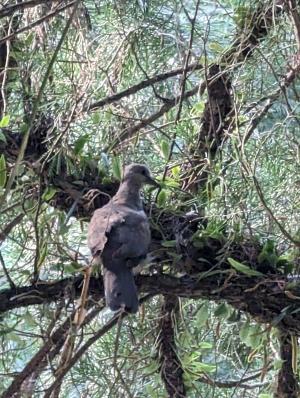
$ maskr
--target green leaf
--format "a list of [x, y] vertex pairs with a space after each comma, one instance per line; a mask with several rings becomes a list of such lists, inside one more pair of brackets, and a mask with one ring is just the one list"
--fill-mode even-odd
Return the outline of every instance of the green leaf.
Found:
[[182, 259], [182, 255], [169, 251], [167, 251], [168, 256], [173, 258], [174, 261], [178, 261]]
[[4, 115], [0, 122], [0, 128], [4, 128], [8, 126], [9, 125], [10, 117], [9, 115], [5, 115], [5, 117]]
[[115, 156], [112, 160], [112, 168], [114, 177], [120, 181], [122, 177], [122, 170], [120, 158]]
[[18, 344], [21, 344], [23, 341], [21, 337], [17, 334], [13, 332], [12, 332], [7, 335], [8, 341], [12, 341]]
[[23, 317], [24, 320], [27, 326], [32, 327], [36, 327], [37, 325], [37, 323], [35, 319], [29, 311], [27, 311]]
[[201, 362], [198, 360], [200, 359], [202, 354], [200, 350], [197, 350], [185, 355], [184, 356], [182, 362], [184, 369], [186, 369], [188, 373], [189, 371], [195, 374], [200, 374], [204, 372], [211, 372], [215, 371], [216, 367], [214, 364], [210, 364]]
[[192, 107], [191, 112], [191, 114], [197, 116], [197, 115], [201, 115], [203, 112], [205, 108], [205, 102], [203, 101], [201, 101], [197, 103]]
[[196, 322], [198, 327], [204, 326], [206, 323], [209, 317], [209, 308], [207, 303], [204, 303], [196, 314]]
[[213, 345], [209, 342], [202, 341], [204, 342], [200, 342], [198, 345], [198, 348], [201, 349], [212, 349]]
[[48, 201], [52, 199], [58, 190], [59, 189], [57, 189], [53, 187], [47, 187], [42, 196], [42, 199], [46, 201]]
[[195, 371], [200, 373], [204, 372], [211, 373], [209, 372], [214, 372], [216, 370], [216, 366], [214, 365], [204, 363], [200, 362], [197, 362], [195, 365], [195, 367], [193, 367]]
[[213, 42], [209, 44], [209, 48], [213, 51], [217, 53], [222, 53], [224, 49], [224, 47], [220, 44], [216, 42]]
[[64, 265], [63, 269], [64, 271], [64, 272], [68, 273], [73, 274], [77, 272], [78, 272], [78, 268], [76, 267], [74, 267], [73, 263], [71, 264]]
[[0, 131], [0, 141], [7, 143], [7, 141], [6, 136], [2, 133], [4, 132]]
[[259, 325], [252, 325], [250, 329], [250, 333], [248, 337], [248, 345], [253, 349], [257, 348], [261, 343], [263, 336], [261, 332], [261, 329]]
[[155, 388], [149, 384], [146, 384], [145, 386], [145, 390], [147, 394], [150, 398], [155, 398], [157, 397], [157, 393]]
[[24, 134], [28, 131], [28, 126], [29, 128], [28, 124], [24, 123], [20, 126], [20, 131], [23, 135]]
[[166, 202], [167, 196], [166, 190], [162, 189], [159, 193], [157, 199], [157, 203], [158, 207], [162, 207], [164, 206]]
[[247, 266], [237, 261], [232, 258], [228, 258], [228, 261], [231, 266], [238, 271], [249, 276], [263, 276], [263, 274], [262, 273]]
[[85, 267], [81, 264], [75, 261], [73, 261], [69, 264], [77, 271], [82, 271]]
[[240, 312], [235, 310], [234, 310], [227, 319], [227, 322], [234, 323], [239, 321], [241, 317]]
[[214, 316], [217, 317], [221, 318], [225, 318], [229, 315], [229, 311], [230, 312], [228, 307], [225, 303], [221, 303], [216, 309], [214, 312]]
[[274, 359], [272, 363], [275, 371], [279, 370], [281, 369], [284, 362], [284, 360], [277, 358], [278, 359]]
[[259, 394], [258, 398], [272, 398], [273, 396], [273, 395], [266, 393], [262, 393], [260, 394]]
[[93, 123], [97, 125], [99, 124], [101, 119], [100, 113], [101, 112], [97, 111], [93, 113], [92, 112], [92, 117], [91, 115]]
[[80, 137], [75, 141], [74, 147], [74, 151], [75, 155], [77, 155], [83, 151], [84, 146], [88, 140], [89, 136], [88, 135], [84, 135]]
[[149, 365], [144, 368], [143, 370], [145, 374], [146, 375], [150, 375], [158, 371], [158, 370], [160, 366], [156, 361], [151, 361]]
[[176, 182], [173, 178], [167, 177], [166, 177], [163, 183], [164, 183], [165, 187], [171, 187], [175, 188], [179, 187], [179, 184], [177, 180]]
[[0, 157], [0, 188], [4, 188], [5, 184], [6, 184], [7, 174], [6, 167], [6, 163], [4, 155], [2, 154]]
[[33, 32], [31, 30], [26, 37], [25, 37], [23, 42], [26, 47], [30, 47], [30, 45], [31, 45], [33, 41], [35, 36]]
[[172, 167], [171, 171], [174, 178], [177, 179], [180, 177], [180, 166], [174, 166], [176, 167]]
[[262, 250], [260, 254], [258, 256], [258, 261], [260, 264], [265, 262], [270, 265], [274, 267], [277, 265], [278, 261], [278, 257], [275, 250], [275, 242], [269, 239], [268, 239], [264, 245]]
[[48, 248], [46, 243], [44, 243], [41, 248], [41, 249], [39, 257], [37, 266], [38, 268], [39, 269], [45, 260], [48, 253]]
[[244, 323], [240, 329], [239, 334], [241, 341], [245, 343], [246, 340], [249, 333], [249, 331], [250, 325], [249, 327], [249, 323], [248, 321]]
[[169, 144], [166, 140], [162, 140], [160, 144], [161, 150], [166, 160], [169, 158], [170, 149], [170, 145]]
[[199, 61], [198, 61], [200, 65], [204, 65], [203, 66], [210, 63], [208, 55], [206, 53], [205, 57], [204, 55], [200, 56]]
[[247, 322], [241, 327], [240, 332], [240, 338], [243, 343], [249, 347], [253, 349], [257, 348], [261, 343], [263, 338], [263, 334], [261, 333], [261, 329], [260, 325], [252, 325], [248, 323], [250, 322]]
[[168, 241], [162, 241], [161, 244], [162, 246], [167, 248], [176, 247], [176, 240], [170, 240]]

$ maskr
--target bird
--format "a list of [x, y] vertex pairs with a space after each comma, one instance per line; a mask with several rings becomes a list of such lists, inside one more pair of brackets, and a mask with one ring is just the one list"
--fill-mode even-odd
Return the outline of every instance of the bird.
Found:
[[117, 311], [123, 309], [129, 313], [136, 313], [138, 309], [138, 295], [132, 270], [135, 267], [147, 256], [151, 240], [150, 228], [148, 219], [144, 211], [140, 192], [143, 186], [147, 184], [152, 185], [158, 189], [160, 186], [151, 175], [149, 168], [144, 164], [133, 163], [125, 167], [121, 182], [117, 192], [110, 200], [107, 204], [100, 208], [95, 210], [88, 227], [88, 245], [93, 258], [98, 262], [102, 263], [105, 297], [107, 306], [113, 311]]

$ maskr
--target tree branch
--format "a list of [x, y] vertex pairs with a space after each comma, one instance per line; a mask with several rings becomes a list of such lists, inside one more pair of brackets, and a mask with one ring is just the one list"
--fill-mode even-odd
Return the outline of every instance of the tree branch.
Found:
[[[175, 76], [182, 74], [185, 68], [178, 68], [177, 69], [156, 75], [151, 78], [142, 81], [136, 85], [132, 86], [127, 89], [113, 95], [109, 96], [91, 104], [86, 106], [83, 110], [87, 112], [90, 111], [96, 110], [104, 106], [118, 101], [121, 99], [137, 93], [137, 92], [154, 84], [168, 79]], [[203, 66], [197, 63], [193, 63], [186, 67], [187, 72], [203, 69]]]
[[[43, 398], [50, 398], [53, 391], [59, 386], [62, 381], [64, 377], [68, 372], [86, 352], [93, 344], [113, 327], [117, 324], [121, 317], [122, 319], [128, 316], [129, 314], [125, 312], [115, 314], [103, 327], [102, 327], [90, 338], [83, 344], [69, 361], [59, 374], [56, 379], [52, 384], [47, 390]], [[148, 295], [140, 300], [140, 304], [146, 302], [152, 295]], [[8, 396], [3, 398], [9, 398]]]
[[177, 296], [169, 295], [164, 296], [164, 303], [162, 307], [160, 322], [160, 330], [158, 340], [158, 348], [160, 367], [160, 373], [169, 397], [176, 398], [186, 398], [186, 390], [183, 379], [183, 370], [180, 361], [176, 352], [175, 331], [175, 320], [179, 310], [179, 301]]
[[37, 26], [46, 21], [54, 17], [60, 13], [61, 12], [69, 8], [75, 4], [77, 0], [74, 0], [67, 4], [59, 8], [58, 8], [44, 16], [39, 19], [20, 29], [4, 37], [0, 40], [0, 45], [11, 39], [15, 37], [19, 34], [29, 30], [36, 26]]
[[[299, 397], [300, 390], [296, 375], [295, 376], [296, 369], [293, 369], [293, 355], [294, 357], [293, 351], [298, 347], [293, 347], [290, 333], [282, 332], [280, 336], [280, 350], [282, 365], [280, 370], [278, 376], [277, 390], [274, 396], [277, 398], [295, 398]], [[297, 356], [296, 359], [297, 362]]]
[[[130, 138], [137, 132], [141, 129], [149, 125], [169, 111], [171, 109], [177, 105], [180, 100], [181, 96], [182, 95], [178, 95], [178, 96], [172, 99], [168, 100], [169, 101], [160, 107], [159, 111], [158, 111], [147, 118], [143, 119], [132, 127], [127, 128], [123, 130], [115, 141], [110, 145], [108, 150], [112, 150], [117, 147], [119, 143], [125, 140]], [[190, 97], [195, 95], [199, 90], [199, 85], [190, 90], [185, 92], [182, 99], [186, 99]]]
[[0, 18], [7, 17], [11, 15], [15, 12], [21, 10], [25, 10], [25, 9], [34, 7], [38, 5], [45, 4], [45, 0], [28, 0], [30, 1], [26, 1], [12, 5], [2, 7], [0, 10]]
[[193, 164], [184, 175], [184, 180], [183, 189], [196, 192], [206, 185], [209, 172], [206, 168], [206, 162], [202, 161], [208, 157], [210, 161], [214, 159], [219, 148], [222, 143], [226, 138], [226, 132], [232, 122], [234, 115], [232, 105], [231, 81], [229, 71], [240, 66], [248, 58], [252, 56], [254, 50], [259, 44], [259, 40], [268, 35], [268, 29], [272, 27], [274, 17], [281, 15], [283, 8], [283, 0], [278, 0], [275, 4], [271, 1], [261, 4], [252, 16], [250, 27], [248, 16], [244, 18], [244, 30], [249, 33], [241, 39], [241, 32], [238, 32], [237, 37], [233, 42], [230, 48], [221, 58], [218, 64], [213, 64], [209, 66], [204, 87], [207, 87], [208, 99], [205, 104], [202, 118], [200, 122], [200, 129], [197, 142], [195, 146], [192, 150], [194, 159]]
[[[136, 282], [140, 292], [155, 295], [159, 294], [170, 295], [198, 299], [205, 299], [217, 301], [224, 300], [235, 308], [248, 313], [258, 321], [264, 323], [269, 323], [295, 335], [300, 335], [300, 315], [298, 311], [300, 295], [300, 287], [298, 283], [290, 289], [289, 281], [283, 274], [268, 275], [261, 277], [251, 277], [237, 273], [233, 270], [225, 267], [226, 263], [222, 263], [225, 268], [196, 273], [192, 272], [181, 277], [176, 277], [166, 274], [140, 275], [136, 277]], [[82, 276], [74, 278], [68, 278], [49, 284], [40, 284], [12, 289], [3, 290], [0, 294], [0, 313], [17, 308], [53, 302], [72, 294], [74, 298], [78, 298], [81, 292]], [[101, 279], [91, 278], [89, 293], [96, 301], [103, 297], [103, 285]], [[184, 261], [194, 261], [190, 258]], [[220, 262], [216, 260], [215, 267]]]
[[[73, 316], [68, 317], [49, 337], [44, 344], [31, 359], [25, 366], [21, 372], [17, 375], [11, 384], [3, 394], [0, 398], [11, 398], [15, 393], [19, 391], [23, 383], [28, 379], [29, 379], [34, 372], [43, 367], [58, 354], [65, 341], [66, 334], [71, 326], [72, 322], [72, 318], [75, 313], [74, 311]], [[99, 312], [101, 308], [96, 308], [88, 314], [84, 322], [84, 325], [88, 324]]]

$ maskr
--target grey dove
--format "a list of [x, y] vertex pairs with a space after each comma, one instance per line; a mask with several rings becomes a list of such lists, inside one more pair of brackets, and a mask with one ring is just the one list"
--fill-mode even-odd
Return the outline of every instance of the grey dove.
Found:
[[132, 272], [132, 268], [136, 266], [146, 257], [149, 247], [151, 238], [149, 225], [147, 217], [143, 209], [140, 191], [144, 184], [149, 184], [159, 187], [159, 184], [152, 178], [149, 170], [145, 165], [137, 164], [132, 164], [125, 167], [122, 180], [116, 195], [103, 207], [95, 211], [89, 225], [88, 232], [88, 245], [94, 259], [101, 260], [103, 267], [103, 275], [106, 303], [111, 310], [115, 311], [123, 308], [128, 312], [135, 313], [138, 309], [138, 299], [137, 290]]

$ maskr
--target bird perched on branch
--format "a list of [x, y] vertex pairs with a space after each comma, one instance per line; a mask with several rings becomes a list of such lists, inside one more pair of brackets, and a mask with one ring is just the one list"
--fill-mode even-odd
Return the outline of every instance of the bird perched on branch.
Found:
[[110, 309], [114, 311], [123, 308], [128, 312], [135, 313], [138, 309], [138, 302], [137, 289], [134, 282], [132, 268], [136, 266], [146, 257], [149, 247], [151, 238], [149, 225], [147, 217], [143, 209], [140, 191], [143, 185], [149, 184], [159, 188], [159, 184], [152, 178], [149, 170], [145, 165], [137, 164], [132, 164], [125, 167], [122, 180], [116, 195], [103, 207], [95, 211], [88, 228], [88, 245], [95, 260], [101, 259], [103, 267], [103, 276], [106, 302]]

